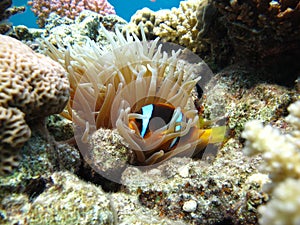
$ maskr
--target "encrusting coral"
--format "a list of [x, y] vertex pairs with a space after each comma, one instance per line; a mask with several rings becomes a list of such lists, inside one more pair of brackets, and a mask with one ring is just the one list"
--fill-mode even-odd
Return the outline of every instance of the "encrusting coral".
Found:
[[[159, 44], [158, 39], [148, 43], [142, 30], [142, 42], [135, 35], [131, 36], [127, 31], [126, 39], [117, 28], [115, 37], [103, 28], [106, 36], [110, 42], [108, 49], [100, 49], [94, 42], [87, 39], [86, 44], [82, 46], [76, 45], [70, 46], [66, 51], [65, 47], [56, 48], [48, 42], [47, 45], [50, 50], [47, 54], [64, 66], [68, 72], [71, 88], [71, 97], [68, 107], [68, 112], [62, 113], [65, 117], [73, 120], [75, 124], [82, 128], [80, 137], [83, 142], [88, 142], [89, 136], [96, 130], [100, 128], [117, 128], [120, 133], [130, 145], [136, 156], [135, 162], [142, 165], [153, 164], [182, 153], [192, 155], [194, 150], [199, 153], [208, 143], [219, 141], [224, 137], [218, 134], [220, 130], [209, 129], [199, 126], [199, 117], [191, 98], [191, 92], [201, 77], [198, 75], [209, 73], [209, 69], [203, 61], [193, 64], [186, 62], [180, 58], [184, 56], [180, 50], [169, 52], [161, 48], [170, 47]], [[145, 131], [143, 121], [148, 118], [144, 113], [147, 106], [154, 107], [159, 111], [163, 111], [162, 115], [157, 115], [158, 120], [148, 125]]]
[[[207, 21], [202, 21], [198, 17], [199, 27], [203, 28], [208, 24], [207, 28], [204, 33], [200, 35], [199, 39], [200, 43], [205, 42], [209, 45], [215, 58], [224, 65], [235, 62], [245, 62], [250, 65], [262, 66], [267, 70], [272, 72], [272, 81], [277, 77], [286, 76], [290, 77], [299, 70], [299, 65], [296, 59], [299, 58], [300, 41], [299, 37], [300, 23], [300, 2], [296, 0], [295, 1], [285, 0], [276, 1], [268, 0], [249, 0], [245, 1], [231, 0], [221, 0], [213, 1], [209, 0], [209, 6], [216, 11], [212, 18]], [[211, 15], [203, 13], [205, 17], [210, 17]], [[219, 54], [224, 55], [220, 58]]]
[[67, 0], [69, 1], [61, 0], [46, 0], [48, 1], [42, 0], [32, 0], [27, 3], [33, 7], [31, 9], [38, 18], [37, 23], [40, 27], [44, 27], [45, 23], [51, 12], [55, 12], [57, 14], [62, 17], [66, 16], [69, 18], [74, 19], [78, 16], [81, 11], [86, 10], [90, 10], [98, 13], [103, 15], [110, 14], [115, 14], [114, 7], [106, 0], [87, 0], [83, 1], [79, 0]]
[[95, 12], [89, 10], [85, 10], [80, 12], [78, 16], [73, 20], [66, 17], [62, 18], [58, 15], [54, 13], [51, 13], [49, 18], [45, 27], [46, 32], [45, 32], [44, 36], [48, 41], [54, 45], [57, 45], [56, 40], [59, 39], [62, 45], [66, 47], [69, 45], [84, 43], [87, 37], [96, 42], [100, 46], [106, 45], [107, 41], [99, 31], [100, 24], [104, 25], [106, 29], [110, 30], [114, 30], [115, 24], [122, 25], [128, 23], [120, 17], [116, 15], [101, 15]]
[[264, 1], [250, 0], [241, 2], [236, 0], [232, 1], [226, 0], [217, 0], [215, 4], [217, 9], [221, 14], [227, 28], [228, 33], [237, 52], [244, 54], [249, 54], [253, 56], [256, 52], [256, 57], [263, 58], [285, 52], [293, 51], [299, 48], [300, 8], [300, 1], [294, 1], [285, 0], [277, 1]]
[[269, 224], [299, 224], [300, 219], [299, 215], [300, 207], [299, 198], [300, 200], [300, 193], [298, 189], [300, 181], [300, 102], [299, 100], [288, 107], [289, 115], [286, 119], [292, 126], [293, 130], [287, 134], [281, 134], [280, 131], [268, 125], [264, 127], [259, 121], [251, 121], [246, 124], [245, 129], [242, 135], [246, 140], [244, 151], [245, 154], [251, 156], [259, 154], [262, 154], [263, 162], [260, 169], [262, 173], [268, 173], [272, 183], [266, 185], [265, 187], [272, 197], [270, 201], [266, 205], [258, 207], [261, 214], [260, 224], [266, 225]]
[[12, 156], [16, 156], [17, 150], [30, 138], [30, 130], [27, 124], [28, 121], [44, 117], [52, 114], [61, 112], [67, 103], [69, 95], [69, 85], [65, 71], [58, 63], [43, 55], [36, 53], [23, 43], [13, 38], [2, 35], [0, 37], [0, 46], [1, 50], [0, 57], [0, 121], [1, 125], [0, 132], [0, 153], [1, 157], [0, 164], [0, 174], [5, 173], [10, 171], [10, 166], [14, 167], [15, 164], [11, 165], [5, 161]]

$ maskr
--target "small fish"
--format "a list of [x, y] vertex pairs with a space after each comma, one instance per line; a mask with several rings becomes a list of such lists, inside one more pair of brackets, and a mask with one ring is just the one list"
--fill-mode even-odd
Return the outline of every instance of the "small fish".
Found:
[[[135, 131], [140, 134], [142, 138], [146, 139], [148, 137], [155, 131], [161, 128], [170, 122], [173, 116], [175, 109], [175, 107], [169, 104], [163, 103], [158, 103], [156, 104], [150, 104], [142, 107], [142, 109], [138, 113], [142, 115], [144, 119], [133, 119], [129, 122], [129, 126], [130, 128], [135, 130], [134, 127], [136, 127], [140, 130]], [[180, 138], [174, 138], [169, 144], [168, 142], [167, 151], [175, 146], [179, 139]], [[176, 120], [177, 123], [183, 122], [181, 121], [185, 120], [182, 111]], [[174, 132], [179, 132], [182, 126], [178, 125], [175, 128]], [[132, 124], [130, 123], [134, 123], [136, 126]]]
[[[129, 120], [129, 127], [142, 137], [144, 139], [148, 138], [156, 131], [160, 129], [169, 124], [172, 118], [175, 111], [176, 110], [174, 106], [166, 103], [156, 103], [143, 106], [139, 112], [135, 112], [141, 115], [141, 118], [133, 118]], [[180, 145], [188, 144], [189, 142], [193, 142], [198, 139], [202, 139], [197, 146], [196, 153], [204, 149], [208, 143], [217, 143], [222, 141], [225, 137], [226, 127], [222, 126], [209, 128], [213, 121], [208, 121], [204, 120], [200, 115], [199, 120], [197, 124], [190, 129], [184, 136], [180, 135], [163, 143], [159, 146], [159, 150], [164, 150], [164, 152], [168, 152], [173, 150], [177, 147], [180, 141]], [[174, 129], [174, 133], [180, 133], [182, 127], [179, 123], [188, 121], [183, 112], [180, 112], [176, 119], [176, 125]]]
[[150, 2], [156, 2], [156, 0], [150, 0]]
[[[172, 117], [175, 110], [175, 107], [169, 104], [163, 103], [159, 103], [155, 104], [150, 104], [142, 107], [142, 108], [139, 113], [145, 118], [141, 119], [135, 119], [130, 122], [135, 122], [135, 123], [139, 129], [139, 134], [140, 132], [141, 137], [146, 138], [153, 132], [161, 128], [165, 125], [169, 123]], [[182, 112], [175, 122], [182, 122], [183, 116]], [[179, 131], [180, 130], [180, 126], [176, 126], [175, 131]], [[160, 118], [158, 119], [153, 119], [155, 118]]]

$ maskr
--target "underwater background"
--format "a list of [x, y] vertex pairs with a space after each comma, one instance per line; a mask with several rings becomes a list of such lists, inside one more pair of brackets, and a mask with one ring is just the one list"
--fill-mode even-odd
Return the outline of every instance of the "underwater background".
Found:
[[[114, 6], [117, 15], [129, 22], [131, 17], [136, 11], [145, 7], [155, 11], [162, 9], [169, 9], [173, 7], [178, 7], [181, 0], [137, 0], [139, 1], [133, 0], [126, 0], [128, 1], [120, 0], [112, 0], [108, 2]], [[16, 6], [26, 6], [26, 12], [18, 14], [10, 18], [10, 22], [12, 22], [14, 26], [23, 25], [34, 28], [38, 28], [38, 25], [36, 23], [36, 18], [33, 12], [29, 9], [32, 7], [27, 5], [27, 0], [17, 0], [12, 3]]]
[[36, 18], [25, 0], [0, 0], [0, 224], [59, 225], [63, 224], [82, 225], [175, 225], [300, 225], [300, 0], [187, 0], [183, 1], [163, 0], [110, 0], [103, 11], [83, 10], [78, 13], [69, 3], [107, 0], [51, 0], [58, 5], [47, 12], [50, 0], [33, 0]]

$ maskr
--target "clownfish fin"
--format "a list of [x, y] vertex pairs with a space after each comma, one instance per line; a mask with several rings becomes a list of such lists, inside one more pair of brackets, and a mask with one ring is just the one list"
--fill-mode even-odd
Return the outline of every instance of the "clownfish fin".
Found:
[[226, 133], [226, 126], [217, 126], [219, 127], [215, 127], [211, 128], [211, 133], [209, 143], [217, 143], [221, 142], [225, 139]]

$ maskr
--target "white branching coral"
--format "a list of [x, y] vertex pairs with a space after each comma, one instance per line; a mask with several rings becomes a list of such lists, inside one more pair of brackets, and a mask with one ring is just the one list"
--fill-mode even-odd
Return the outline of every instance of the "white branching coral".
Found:
[[272, 198], [265, 206], [260, 206], [259, 211], [262, 215], [259, 221], [262, 225], [277, 224], [287, 224], [298, 225], [300, 222], [300, 193], [299, 189], [300, 181], [300, 100], [299, 100], [288, 107], [289, 115], [286, 119], [292, 126], [294, 130], [287, 134], [281, 134], [279, 130], [271, 127], [270, 124], [264, 127], [260, 121], [251, 121], [246, 123], [244, 131], [242, 135], [246, 140], [244, 151], [245, 154], [251, 156], [261, 154], [263, 162], [260, 168], [260, 172], [268, 173], [271, 179], [272, 183], [267, 186]]
[[280, 183], [274, 190], [272, 194], [272, 200], [268, 203], [259, 207], [258, 211], [262, 216], [259, 221], [261, 225], [300, 225], [300, 191], [299, 187], [300, 185], [300, 179], [295, 179], [287, 178], [285, 182]]
[[275, 129], [268, 125], [264, 127], [260, 121], [255, 120], [248, 122], [245, 126], [245, 130], [242, 135], [247, 141], [245, 145], [244, 152], [247, 155], [252, 156], [261, 153], [264, 160], [261, 166], [261, 171], [270, 174], [270, 178], [275, 182], [279, 182], [283, 180], [288, 176], [291, 177], [300, 178], [300, 159], [299, 148], [294, 141], [294, 137], [289, 135], [282, 135], [278, 129]]
[[139, 34], [139, 25], [142, 21], [147, 36], [151, 37], [156, 36], [160, 37], [162, 41], [175, 43], [186, 47], [195, 52], [197, 49], [199, 44], [197, 40], [197, 36], [199, 32], [197, 28], [197, 20], [198, 6], [201, 5], [200, 8], [202, 9], [206, 6], [206, 1], [198, 0], [191, 0], [187, 1], [181, 1], [178, 8], [173, 8], [169, 10], [164, 9], [154, 12], [148, 8], [144, 8], [138, 11], [133, 15], [129, 24], [125, 26], [125, 29], [129, 29]]
[[300, 100], [289, 106], [288, 110], [290, 113], [288, 117], [286, 119], [295, 129], [292, 133], [294, 138], [293, 142], [298, 146], [298, 150], [300, 147]]

